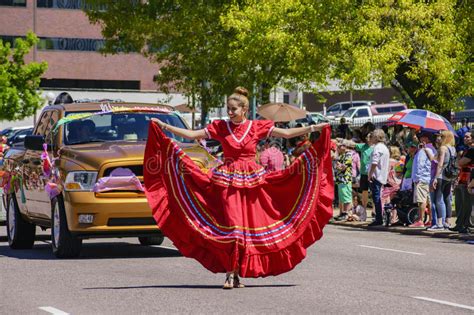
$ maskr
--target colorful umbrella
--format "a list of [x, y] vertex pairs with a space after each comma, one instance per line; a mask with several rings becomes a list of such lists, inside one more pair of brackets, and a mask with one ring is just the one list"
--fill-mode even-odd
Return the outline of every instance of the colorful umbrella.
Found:
[[455, 132], [451, 124], [443, 117], [430, 111], [418, 109], [408, 109], [399, 112], [390, 117], [387, 121], [393, 122], [397, 124], [402, 125], [416, 129], [422, 129], [435, 132], [441, 130], [449, 130], [455, 133]]
[[306, 111], [295, 106], [289, 104], [281, 103], [271, 103], [260, 106], [257, 111], [261, 116], [267, 119], [272, 120], [276, 122], [286, 122], [306, 117]]

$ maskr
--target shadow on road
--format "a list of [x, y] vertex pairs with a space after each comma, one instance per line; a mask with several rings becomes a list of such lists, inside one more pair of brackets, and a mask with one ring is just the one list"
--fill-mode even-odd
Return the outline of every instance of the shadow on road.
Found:
[[[80, 257], [67, 260], [100, 259], [114, 259], [118, 258], [122, 259], [126, 258], [135, 259], [133, 258], [168, 257], [177, 257], [181, 256], [178, 250], [166, 247], [161, 247], [155, 246], [153, 247], [121, 242], [115, 242], [111, 243], [84, 243], [80, 256]], [[45, 243], [41, 244], [36, 243], [32, 249], [28, 250], [11, 250], [8, 245], [0, 245], [0, 257], [9, 257], [18, 259], [35, 260], [49, 260], [56, 259], [51, 250], [51, 246]]]
[[[124, 286], [118, 287], [102, 287], [82, 288], [85, 290], [118, 290], [141, 289], [174, 289], [172, 288], [181, 289], [218, 289], [222, 290], [222, 285], [151, 285], [147, 286], [132, 286], [122, 287]], [[271, 284], [267, 285], [246, 285], [245, 288], [270, 288], [275, 287], [273, 288], [290, 287], [294, 287], [297, 285], [291, 284]]]

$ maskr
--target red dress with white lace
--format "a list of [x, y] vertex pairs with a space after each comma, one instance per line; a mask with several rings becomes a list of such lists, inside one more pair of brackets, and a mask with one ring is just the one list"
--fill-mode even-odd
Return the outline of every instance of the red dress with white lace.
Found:
[[322, 237], [322, 230], [332, 215], [332, 203], [334, 188], [330, 155], [330, 126], [324, 128], [319, 139], [286, 169], [268, 173], [255, 159], [257, 142], [270, 135], [273, 128], [273, 121], [247, 121], [238, 125], [228, 121], [215, 121], [205, 129], [208, 136], [221, 142], [225, 158], [223, 164], [206, 173], [197, 166], [178, 146], [166, 136], [156, 124], [151, 123], [144, 161], [144, 177], [147, 197], [157, 224], [166, 236], [170, 238], [183, 255], [198, 260], [204, 267], [213, 272], [224, 272], [238, 270], [241, 277], [261, 277], [281, 274], [294, 268], [306, 256], [306, 248]]

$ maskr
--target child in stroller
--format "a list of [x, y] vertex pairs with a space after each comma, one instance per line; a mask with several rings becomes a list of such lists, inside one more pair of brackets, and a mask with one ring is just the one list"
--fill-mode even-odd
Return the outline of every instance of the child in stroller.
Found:
[[[418, 221], [418, 205], [413, 202], [413, 190], [407, 190], [403, 191], [397, 191], [395, 195], [392, 199], [390, 203], [385, 204], [384, 209], [384, 222], [385, 226], [399, 224], [407, 226], [417, 221]], [[398, 220], [397, 222], [392, 224], [392, 212], [396, 213]]]

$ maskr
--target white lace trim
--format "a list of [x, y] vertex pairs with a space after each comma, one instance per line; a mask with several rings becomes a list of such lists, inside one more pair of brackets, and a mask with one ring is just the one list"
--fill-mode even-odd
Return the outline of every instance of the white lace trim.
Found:
[[242, 120], [244, 121], [238, 122], [237, 123], [232, 121], [231, 119], [230, 121], [231, 123], [235, 125], [240, 125], [244, 124], [247, 120], [247, 119]]
[[274, 130], [275, 126], [272, 126], [269, 130], [267, 134], [266, 138], [269, 138], [270, 137], [273, 130]]
[[209, 134], [208, 128], [204, 128], [204, 130], [206, 134], [208, 139], [211, 139], [210, 132]]
[[227, 120], [226, 122], [227, 128], [229, 132], [234, 139], [237, 143], [241, 143], [243, 140], [247, 135], [250, 130], [253, 121], [250, 120], [249, 124], [248, 125], [247, 129], [243, 135], [239, 140], [232, 131], [230, 127], [229, 121]]

